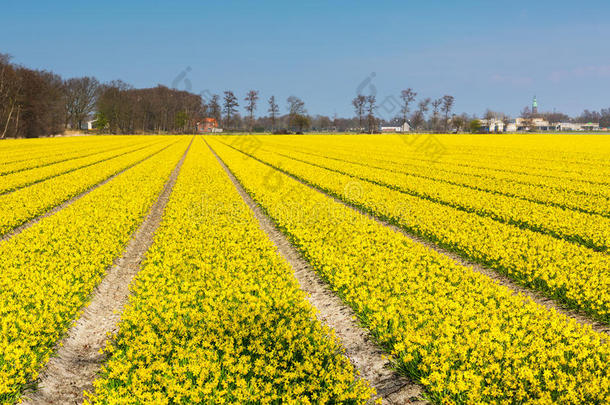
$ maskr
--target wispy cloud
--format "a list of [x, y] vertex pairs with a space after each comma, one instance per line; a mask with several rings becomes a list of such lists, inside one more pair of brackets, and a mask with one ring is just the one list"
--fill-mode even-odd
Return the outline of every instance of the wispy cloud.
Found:
[[554, 82], [558, 82], [569, 79], [580, 78], [605, 78], [610, 77], [610, 65], [591, 65], [589, 66], [585, 66], [577, 67], [572, 69], [564, 70], [557, 70], [550, 73], [549, 79]]

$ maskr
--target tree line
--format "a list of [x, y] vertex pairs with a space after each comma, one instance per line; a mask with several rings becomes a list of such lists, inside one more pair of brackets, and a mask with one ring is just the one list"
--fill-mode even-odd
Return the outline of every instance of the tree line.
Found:
[[[454, 105], [455, 99], [452, 95], [445, 95], [439, 99], [423, 98], [417, 104], [417, 108], [413, 109], [417, 94], [411, 87], [400, 92], [399, 110], [395, 112], [394, 116], [388, 119], [383, 120], [376, 117], [376, 111], [378, 111], [377, 100], [375, 95], [366, 95], [358, 94], [352, 101], [352, 105], [355, 113], [358, 119], [358, 129], [362, 131], [366, 130], [371, 133], [375, 132], [376, 128], [381, 124], [388, 124], [391, 126], [401, 126], [405, 123], [409, 124], [410, 129], [418, 131], [428, 130], [440, 132], [441, 131], [447, 132], [452, 127], [460, 126], [456, 119], [450, 120], [450, 115]], [[389, 112], [394, 112], [393, 109]]]
[[101, 132], [123, 133], [156, 132], [154, 133], [192, 132], [191, 120], [204, 114], [203, 104], [200, 96], [184, 91], [180, 91], [162, 86], [146, 89], [136, 89], [121, 80], [103, 84], [93, 77], [72, 78], [64, 80], [58, 75], [48, 71], [31, 69], [11, 63], [9, 55], [0, 54], [0, 139], [10, 137], [23, 137], [30, 138], [58, 134], [68, 129], [81, 130], [88, 120], [95, 121], [96, 126]]
[[[0, 139], [11, 137], [35, 137], [59, 134], [68, 129], [79, 130], [86, 126], [87, 121], [93, 121], [98, 132], [131, 134], [138, 133], [193, 133], [196, 122], [207, 117], [213, 117], [225, 131], [273, 132], [280, 133], [306, 131], [377, 132], [380, 126], [401, 126], [406, 122], [413, 131], [445, 132], [454, 131], [476, 131], [477, 116], [451, 114], [456, 100], [449, 94], [436, 99], [426, 97], [417, 99], [417, 93], [411, 88], [403, 89], [397, 98], [390, 97], [379, 103], [374, 95], [357, 95], [351, 102], [355, 116], [347, 118], [308, 114], [304, 101], [294, 95], [285, 100], [285, 113], [281, 114], [280, 102], [273, 96], [261, 102], [259, 90], [251, 90], [241, 99], [231, 90], [205, 97], [160, 85], [152, 88], [137, 89], [121, 80], [101, 84], [94, 76], [64, 79], [55, 73], [43, 70], [35, 70], [12, 63], [8, 55], [0, 54]], [[536, 115], [549, 121], [598, 122], [603, 127], [610, 127], [610, 108], [598, 112], [586, 110], [579, 117], [571, 118], [561, 113], [541, 113]], [[509, 115], [487, 110], [483, 118], [510, 121]], [[534, 116], [526, 107], [520, 115], [526, 118]], [[393, 108], [389, 109], [385, 104], [390, 99]], [[256, 117], [259, 107], [263, 114]], [[243, 107], [244, 115], [240, 113], [239, 107]]]
[[193, 133], [195, 122], [207, 117], [214, 117], [219, 124], [229, 130], [265, 131], [288, 128], [301, 132], [309, 128], [314, 121], [320, 129], [331, 126], [323, 119], [308, 116], [305, 104], [299, 97], [291, 96], [286, 100], [288, 113], [280, 116], [280, 107], [274, 95], [268, 101], [268, 116], [255, 118], [259, 100], [259, 91], [250, 90], [244, 99], [246, 116], [242, 117], [237, 109], [240, 104], [238, 97], [230, 90], [225, 91], [223, 97], [212, 95], [209, 100], [203, 100], [201, 95], [169, 88], [161, 85], [153, 88], [138, 89], [120, 80], [102, 84], [95, 77], [85, 77], [65, 79], [49, 71], [32, 69], [12, 63], [9, 55], [0, 54], [0, 138], [30, 138], [60, 134], [67, 129], [80, 130], [86, 126], [87, 121], [92, 121], [99, 132], [108, 133]]
[[0, 139], [11, 137], [35, 137], [62, 132], [65, 127], [66, 119], [63, 102], [64, 88], [64, 81], [57, 75], [50, 72], [34, 70], [12, 64], [8, 55], [0, 54]]
[[131, 134], [138, 133], [186, 133], [193, 132], [192, 120], [204, 114], [201, 96], [184, 91], [180, 91], [160, 85], [154, 88], [136, 89], [121, 81], [114, 81], [106, 84], [99, 86], [96, 106], [95, 125], [101, 132]]

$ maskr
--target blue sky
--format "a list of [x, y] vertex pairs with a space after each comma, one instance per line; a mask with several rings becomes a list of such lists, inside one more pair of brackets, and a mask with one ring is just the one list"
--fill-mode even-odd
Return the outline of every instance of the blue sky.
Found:
[[[382, 1], [370, 2], [353, 0], [290, 2], [284, 1], [115, 1], [93, 2], [64, 0], [60, 2], [0, 0], [0, 52], [12, 54], [15, 62], [31, 67], [50, 69], [66, 77], [93, 75], [103, 81], [121, 79], [138, 87], [150, 87], [159, 83], [171, 86], [180, 73], [189, 68], [184, 80], [176, 81], [178, 88], [190, 88], [193, 92], [206, 94], [231, 89], [242, 99], [248, 89], [259, 89], [264, 100], [273, 94], [281, 101], [282, 113], [287, 96], [294, 95], [301, 97], [310, 113], [353, 115], [350, 102], [363, 80], [374, 75], [370, 83], [380, 102], [397, 95], [402, 88], [413, 87], [422, 97], [456, 96], [456, 112], [483, 113], [487, 107], [515, 115], [537, 95], [541, 110], [578, 114], [584, 109], [610, 108], [610, 1], [517, 1], [503, 2], [481, 1]], [[260, 105], [258, 115], [265, 114], [266, 106]]]

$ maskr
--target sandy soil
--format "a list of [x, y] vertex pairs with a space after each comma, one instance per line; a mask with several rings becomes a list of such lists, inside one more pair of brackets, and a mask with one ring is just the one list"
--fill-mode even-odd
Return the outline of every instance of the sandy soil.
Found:
[[167, 147], [139, 161], [120, 171], [99, 183], [86, 190], [85, 191], [58, 205], [41, 215], [12, 230], [12, 231], [4, 235], [0, 236], [0, 242], [7, 240], [16, 235], [22, 232], [36, 223], [49, 216], [50, 216], [73, 203], [98, 188], [109, 182], [119, 175], [154, 156], [167, 148]]
[[[610, 325], [599, 322], [594, 320], [589, 316], [581, 311], [574, 310], [553, 299], [549, 298], [538, 292], [525, 287], [508, 277], [482, 265], [464, 258], [455, 253], [441, 247], [430, 241], [411, 234], [403, 229], [378, 218], [327, 193], [309, 184], [290, 174], [283, 172], [290, 177], [295, 180], [326, 196], [395, 231], [418, 243], [423, 245], [436, 252], [447, 256], [455, 262], [469, 268], [473, 271], [483, 274], [493, 280], [498, 284], [509, 288], [515, 294], [521, 294], [530, 298], [536, 303], [545, 307], [556, 311], [582, 324], [589, 325], [594, 331], [608, 335], [610, 335]], [[260, 162], [270, 167], [274, 168], [267, 163], [257, 159]]]
[[319, 320], [334, 330], [345, 348], [347, 356], [363, 378], [368, 380], [382, 398], [383, 404], [424, 404], [428, 402], [421, 398], [424, 389], [420, 385], [400, 375], [390, 368], [389, 362], [381, 357], [385, 352], [375, 343], [368, 330], [360, 326], [355, 319], [355, 314], [318, 276], [286, 238], [275, 226], [270, 218], [266, 216], [245, 190], [223, 162], [210, 146], [210, 148], [244, 200], [250, 208], [259, 222], [261, 228], [276, 245], [280, 254], [285, 258], [292, 267], [296, 278], [302, 291], [306, 293], [308, 300], [313, 307], [317, 308]]
[[130, 283], [138, 272], [142, 261], [153, 240], [154, 233], [160, 223], [164, 209], [168, 202], [173, 187], [188, 150], [187, 149], [172, 173], [163, 190], [142, 224], [132, 237], [123, 254], [108, 271], [106, 276], [93, 292], [89, 303], [82, 315], [69, 330], [66, 337], [56, 346], [56, 353], [41, 372], [37, 390], [26, 392], [23, 397], [25, 404], [79, 404], [83, 402], [83, 390], [91, 391], [93, 382], [105, 358], [100, 352], [105, 346], [108, 333], [116, 333], [122, 309], [128, 301]]

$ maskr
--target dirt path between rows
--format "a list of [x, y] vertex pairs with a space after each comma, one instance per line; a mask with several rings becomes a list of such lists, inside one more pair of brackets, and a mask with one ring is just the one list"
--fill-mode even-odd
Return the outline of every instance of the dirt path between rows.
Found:
[[86, 190], [69, 199], [21, 225], [9, 232], [0, 236], [0, 242], [6, 241], [29, 228], [45, 218], [50, 216], [63, 209], [85, 196], [96, 189], [104, 185], [128, 170], [151, 158], [174, 144], [174, 142], [164, 148], [129, 166], [112, 175], [104, 180], [92, 186]]
[[355, 314], [318, 276], [308, 263], [277, 228], [272, 221], [252, 199], [222, 160], [208, 144], [209, 148], [225, 171], [244, 201], [249, 207], [259, 222], [260, 227], [277, 247], [280, 254], [286, 259], [293, 269], [301, 290], [307, 294], [307, 298], [311, 305], [318, 310], [317, 316], [319, 320], [334, 330], [354, 367], [359, 371], [360, 377], [368, 381], [382, 399], [382, 404], [427, 404], [428, 402], [422, 398], [423, 388], [418, 384], [400, 375], [390, 368], [389, 362], [382, 357], [386, 353], [375, 343], [368, 330], [362, 327], [357, 323]]
[[255, 160], [283, 173], [302, 184], [367, 217], [401, 234], [415, 242], [423, 245], [436, 252], [448, 257], [457, 263], [486, 276], [493, 280], [498, 284], [506, 287], [512, 291], [514, 295], [521, 294], [530, 298], [534, 302], [547, 308], [552, 309], [584, 325], [589, 325], [595, 331], [610, 336], [610, 325], [592, 319], [585, 313], [567, 307], [553, 299], [549, 298], [538, 292], [530, 289], [519, 284], [508, 277], [482, 265], [464, 258], [425, 239], [414, 235], [401, 228], [381, 219], [326, 192], [308, 183], [289, 173], [284, 170], [280, 170], [272, 165], [251, 155], [245, 153], [236, 148], [232, 148]]
[[37, 390], [33, 392], [25, 392], [23, 404], [82, 404], [84, 390], [90, 391], [94, 388], [92, 384], [105, 358], [99, 351], [105, 347], [108, 333], [116, 333], [122, 310], [128, 300], [130, 284], [140, 269], [140, 264], [153, 241], [154, 233], [158, 227], [184, 160], [190, 148], [190, 143], [181, 159], [173, 170], [161, 193], [142, 224], [134, 234], [123, 254], [108, 271], [105, 277], [92, 293], [90, 302], [81, 316], [68, 331], [66, 336], [56, 347], [56, 353], [50, 360], [40, 374]]

